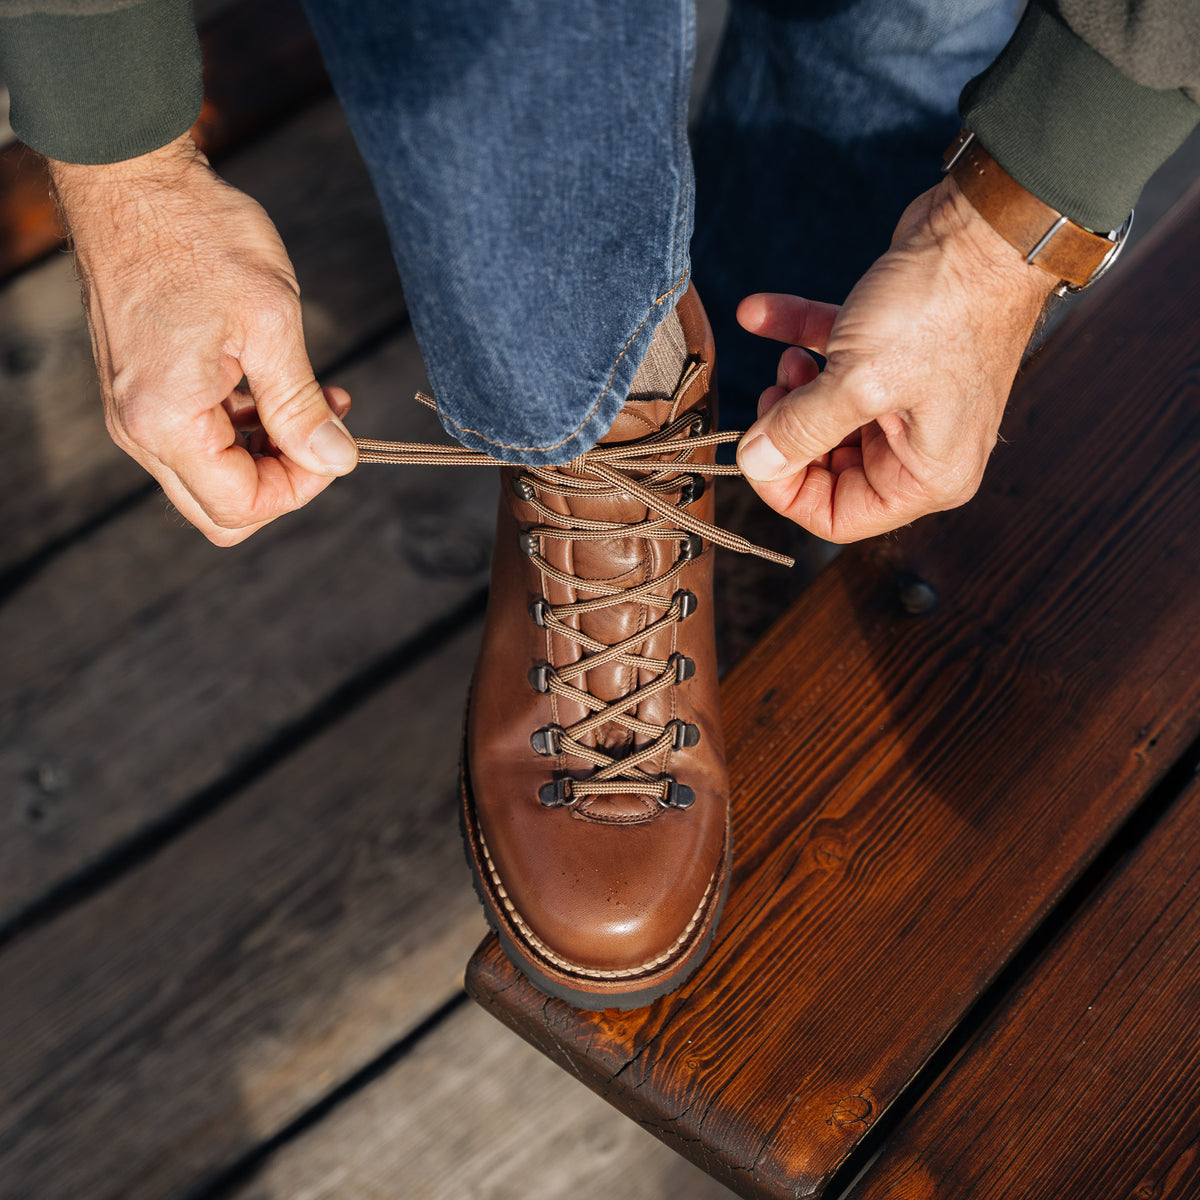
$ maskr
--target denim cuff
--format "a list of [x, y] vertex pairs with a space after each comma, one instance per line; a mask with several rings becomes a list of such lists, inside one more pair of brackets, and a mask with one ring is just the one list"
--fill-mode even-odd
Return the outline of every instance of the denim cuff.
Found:
[[145, 0], [113, 11], [84, 15], [36, 13], [0, 19], [0, 69], [11, 90], [11, 126], [25, 143], [50, 158], [79, 164], [102, 164], [135, 157], [161, 147], [188, 130], [198, 116], [202, 97], [201, 60], [190, 0]]
[[1119, 226], [1136, 202], [1148, 178], [1200, 122], [1200, 107], [1178, 89], [1156, 89], [1136, 84], [1075, 34], [1044, 0], [1032, 0], [1011, 39], [994, 63], [966, 85], [959, 102], [961, 118], [1003, 168], [1030, 192], [1072, 220], [1093, 231], [1106, 232]]

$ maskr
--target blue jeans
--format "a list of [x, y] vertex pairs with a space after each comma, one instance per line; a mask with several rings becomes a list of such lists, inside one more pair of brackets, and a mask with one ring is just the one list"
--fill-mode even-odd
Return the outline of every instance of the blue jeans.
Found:
[[382, 204], [415, 330], [446, 430], [464, 444], [510, 462], [563, 463], [596, 443], [618, 413], [654, 331], [689, 283], [692, 257], [718, 341], [726, 424], [753, 417], [753, 398], [773, 380], [778, 351], [736, 330], [733, 307], [749, 291], [779, 290], [838, 300], [886, 243], [903, 205], [935, 180], [939, 151], [956, 130], [955, 105], [960, 87], [999, 52], [1016, 19], [992, 0], [736, 1], [695, 135], [697, 169], [694, 176], [686, 125], [694, 46], [693, 0], [306, 0], [309, 16]]

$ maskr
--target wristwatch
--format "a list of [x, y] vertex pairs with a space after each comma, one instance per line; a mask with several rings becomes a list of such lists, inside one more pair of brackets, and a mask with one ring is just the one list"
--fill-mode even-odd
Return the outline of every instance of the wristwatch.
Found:
[[1037, 265], [1062, 281], [1054, 290], [1059, 295], [1078, 293], [1097, 281], [1113, 264], [1124, 245], [1133, 222], [1133, 210], [1119, 228], [1106, 235], [1095, 233], [1076, 223], [1033, 195], [1009, 175], [979, 142], [973, 131], [964, 128], [945, 151], [943, 172], [953, 177], [966, 198], [987, 222], [1032, 265]]

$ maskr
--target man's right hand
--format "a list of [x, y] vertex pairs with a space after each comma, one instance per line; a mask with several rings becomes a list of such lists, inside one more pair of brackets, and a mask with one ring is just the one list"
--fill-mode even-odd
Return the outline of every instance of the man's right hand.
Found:
[[339, 418], [350, 408], [346, 392], [318, 386], [304, 348], [298, 288], [290, 260], [270, 219], [256, 202], [218, 179], [187, 134], [154, 153], [111, 165], [49, 164], [76, 253], [109, 431], [115, 442], [152, 474], [181, 513], [216, 545], [233, 546], [279, 515], [301, 507], [357, 463], [356, 446]]

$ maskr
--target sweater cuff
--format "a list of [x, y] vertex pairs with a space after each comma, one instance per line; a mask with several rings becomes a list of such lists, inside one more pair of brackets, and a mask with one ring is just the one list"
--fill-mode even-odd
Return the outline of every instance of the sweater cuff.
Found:
[[1200, 107], [1178, 89], [1159, 90], [1136, 84], [1076, 35], [1058, 15], [1038, 0], [1032, 0], [1009, 43], [990, 67], [967, 84], [959, 101], [962, 119], [1001, 166], [1027, 190], [1081, 226], [1103, 233], [1119, 227], [1135, 204], [1147, 180], [1200, 121]]
[[0, 70], [11, 90], [11, 123], [15, 132], [29, 146], [50, 158], [71, 163], [100, 164], [132, 158], [159, 148], [190, 129], [199, 112], [202, 96], [201, 60], [190, 0], [143, 0], [115, 11], [77, 15], [39, 13], [0, 19]]

